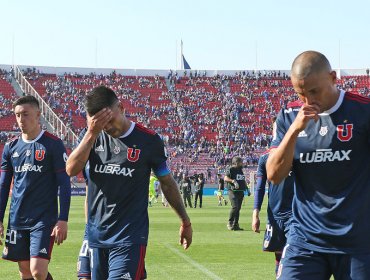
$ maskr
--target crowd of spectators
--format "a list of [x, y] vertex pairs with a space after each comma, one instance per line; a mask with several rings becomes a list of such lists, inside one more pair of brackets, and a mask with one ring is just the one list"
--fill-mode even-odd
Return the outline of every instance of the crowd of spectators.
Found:
[[[269, 146], [271, 139], [271, 119], [278, 111], [296, 98], [288, 76], [285, 72], [275, 71], [241, 71], [231, 75], [220, 75], [208, 76], [206, 71], [187, 70], [181, 75], [174, 71], [169, 72], [166, 83], [165, 77], [157, 76], [124, 76], [114, 71], [107, 75], [93, 73], [86, 75], [75, 73], [67, 73], [60, 75], [42, 73], [33, 67], [22, 72], [43, 98], [68, 126], [77, 133], [84, 127], [86, 114], [83, 105], [84, 94], [95, 86], [103, 84], [112, 87], [125, 107], [128, 117], [149, 127], [161, 134], [168, 147], [171, 162], [176, 172], [188, 172], [199, 162], [205, 162], [204, 171], [212, 177], [226, 167], [235, 155], [243, 158], [245, 165], [256, 165], [260, 154]], [[341, 88], [369, 96], [369, 76], [349, 76], [338, 81]], [[11, 110], [0, 108], [0, 115], [10, 114]], [[8, 103], [0, 93], [0, 104]]]

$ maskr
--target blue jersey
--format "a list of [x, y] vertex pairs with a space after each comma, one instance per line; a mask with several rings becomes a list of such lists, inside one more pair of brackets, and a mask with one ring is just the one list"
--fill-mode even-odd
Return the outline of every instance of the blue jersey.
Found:
[[114, 138], [103, 131], [99, 135], [90, 153], [88, 160], [89, 168], [85, 169], [88, 179], [88, 234], [90, 247], [107, 248], [135, 244], [147, 244], [149, 226], [147, 209], [148, 201], [148, 191], [150, 175], [152, 168], [157, 177], [164, 176], [170, 173], [166, 163], [167, 157], [163, 142], [157, 133], [132, 122], [131, 126], [126, 134], [118, 138]]
[[[370, 253], [370, 240], [368, 234], [370, 230], [370, 222], [369, 218], [370, 204], [370, 99], [341, 91], [337, 103], [329, 110], [320, 114], [317, 122], [311, 120], [297, 138], [293, 162], [293, 169], [295, 176], [295, 195], [293, 201], [293, 218], [288, 243], [318, 252], [343, 253], [353, 254], [358, 253]], [[278, 146], [290, 126], [293, 122], [300, 108], [292, 107], [281, 111], [277, 119], [277, 132], [273, 139], [272, 146]]]
[[294, 191], [294, 177], [292, 171], [280, 184], [276, 185], [267, 180], [266, 164], [268, 157], [268, 151], [259, 158], [257, 173], [257, 182], [255, 198], [254, 203], [254, 208], [260, 210], [263, 200], [265, 189], [266, 182], [268, 182], [268, 204], [267, 208], [268, 216], [273, 218], [276, 220], [289, 219], [292, 215], [292, 203]]
[[[41, 131], [38, 137], [32, 141], [23, 140], [21, 136], [15, 138], [6, 144], [2, 156], [1, 170], [2, 174], [2, 186], [4, 183], [5, 178], [11, 178], [13, 175], [13, 185], [9, 216], [9, 223], [12, 229], [30, 229], [39, 223], [52, 226], [55, 224], [58, 218], [58, 188], [61, 181], [70, 188], [69, 178], [65, 170], [65, 163], [67, 159], [66, 151], [62, 141], [55, 136], [45, 131]], [[2, 222], [7, 200], [2, 196], [0, 208], [0, 219]], [[68, 220], [69, 200], [63, 216], [61, 220]], [[1, 194], [5, 197], [6, 193], [2, 190]]]

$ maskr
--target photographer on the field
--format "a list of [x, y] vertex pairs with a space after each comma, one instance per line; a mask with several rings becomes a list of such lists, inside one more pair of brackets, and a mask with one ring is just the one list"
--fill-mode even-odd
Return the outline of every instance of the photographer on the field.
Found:
[[227, 184], [228, 189], [228, 193], [232, 208], [231, 209], [229, 219], [227, 226], [228, 230], [244, 230], [239, 227], [239, 215], [244, 196], [244, 193], [247, 189], [247, 185], [245, 180], [245, 176], [242, 169], [243, 167], [243, 160], [239, 157], [234, 157], [232, 160], [232, 166], [228, 168], [225, 175], [224, 180]]
[[197, 201], [199, 197], [199, 208], [202, 208], [202, 202], [203, 190], [205, 182], [204, 174], [202, 173], [199, 174], [199, 175], [195, 177], [194, 181], [195, 189], [195, 195], [194, 208], [198, 207], [197, 206]]
[[179, 183], [180, 189], [183, 197], [183, 201], [186, 208], [187, 207], [187, 203], [191, 209], [192, 208], [191, 197], [191, 181], [187, 175], [185, 174], [187, 173], [183, 173], [182, 176], [182, 178]]

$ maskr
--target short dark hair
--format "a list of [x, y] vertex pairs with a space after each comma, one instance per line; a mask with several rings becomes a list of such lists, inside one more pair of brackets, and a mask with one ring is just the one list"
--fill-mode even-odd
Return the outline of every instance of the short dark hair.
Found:
[[37, 99], [33, 96], [29, 95], [25, 95], [17, 99], [17, 100], [13, 102], [12, 106], [13, 110], [14, 110], [16, 106], [20, 105], [27, 104], [33, 105], [39, 109], [39, 103]]
[[113, 90], [105, 86], [100, 86], [93, 88], [91, 91], [86, 94], [85, 99], [84, 106], [85, 104], [85, 109], [90, 116], [92, 116], [104, 108], [109, 107], [111, 107], [118, 102], [118, 99], [116, 95]]
[[242, 158], [237, 156], [236, 156], [232, 158], [232, 165], [235, 166], [240, 162], [241, 164], [243, 162]]

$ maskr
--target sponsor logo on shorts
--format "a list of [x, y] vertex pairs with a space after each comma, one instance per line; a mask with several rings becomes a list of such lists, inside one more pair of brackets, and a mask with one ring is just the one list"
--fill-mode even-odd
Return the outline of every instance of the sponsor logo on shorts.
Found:
[[126, 273], [120, 277], [121, 279], [132, 280], [130, 273], [128, 273], [130, 272]]
[[40, 250], [39, 253], [46, 254], [48, 254], [46, 248], [44, 248]]

